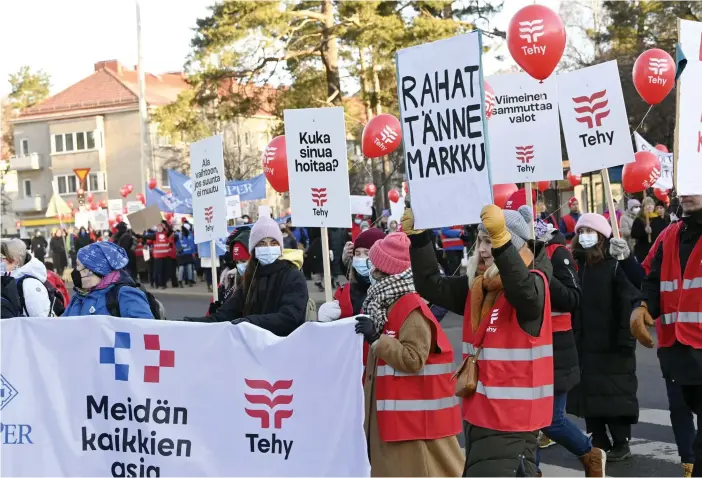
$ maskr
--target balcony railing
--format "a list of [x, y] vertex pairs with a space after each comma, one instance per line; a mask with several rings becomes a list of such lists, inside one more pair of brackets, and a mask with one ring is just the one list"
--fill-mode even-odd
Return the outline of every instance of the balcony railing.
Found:
[[14, 200], [12, 205], [15, 212], [41, 212], [46, 210], [47, 204], [45, 196], [41, 195], [36, 195], [32, 196], [20, 198]]
[[14, 156], [10, 158], [10, 168], [17, 171], [34, 170], [38, 170], [42, 168], [40, 157], [39, 153], [34, 152], [28, 155]]

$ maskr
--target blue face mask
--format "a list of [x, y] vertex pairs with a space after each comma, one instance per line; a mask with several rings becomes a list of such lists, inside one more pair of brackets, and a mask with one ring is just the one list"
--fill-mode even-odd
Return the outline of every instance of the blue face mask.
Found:
[[597, 233], [580, 233], [578, 237], [578, 242], [584, 249], [588, 249], [596, 245], [598, 241]]
[[262, 265], [267, 265], [271, 264], [277, 260], [281, 255], [281, 251], [280, 246], [257, 246], [255, 250], [256, 257]]
[[236, 265], [238, 273], [243, 276], [245, 272], [247, 267], [247, 263], [245, 262], [243, 263], [237, 263], [237, 265]]
[[354, 257], [352, 264], [355, 270], [360, 276], [364, 277], [368, 277], [370, 273], [370, 269], [368, 265], [368, 259], [364, 257]]

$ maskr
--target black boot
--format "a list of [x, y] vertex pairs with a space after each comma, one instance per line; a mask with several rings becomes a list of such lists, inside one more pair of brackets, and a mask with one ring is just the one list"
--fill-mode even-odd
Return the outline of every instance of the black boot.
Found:
[[616, 462], [625, 460], [631, 457], [631, 453], [628, 441], [624, 441], [626, 442], [615, 443], [611, 450], [607, 452], [607, 457], [608, 461], [612, 462]]

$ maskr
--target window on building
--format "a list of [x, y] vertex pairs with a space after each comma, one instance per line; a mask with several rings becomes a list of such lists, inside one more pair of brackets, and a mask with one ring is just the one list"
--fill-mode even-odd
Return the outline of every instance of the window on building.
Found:
[[65, 151], [64, 150], [64, 146], [63, 135], [61, 134], [56, 134], [58, 135], [54, 135], [54, 151], [58, 153]]
[[73, 135], [72, 133], [68, 133], [64, 135], [64, 139], [65, 149], [68, 153], [68, 151], [73, 151], [74, 149], [74, 144]]
[[161, 185], [163, 186], [170, 187], [169, 177], [168, 172], [168, 170], [164, 168], [165, 169], [161, 169]]
[[83, 132], [77, 132], [76, 134], [75, 132], [76, 142], [76, 150], [84, 150], [86, 149], [85, 140], [85, 133]]
[[100, 189], [99, 187], [98, 180], [98, 175], [94, 173], [90, 173], [88, 176], [88, 191], [96, 191]]
[[28, 139], [21, 139], [21, 154], [24, 156], [28, 156], [29, 154], [29, 152]]
[[24, 196], [27, 197], [31, 197], [32, 193], [31, 184], [31, 180], [27, 179], [23, 180], [23, 186]]
[[95, 141], [94, 132], [89, 130], [86, 134], [87, 149], [95, 149]]
[[61, 175], [56, 177], [59, 195], [72, 194], [76, 193], [77, 187], [77, 179], [75, 175]]

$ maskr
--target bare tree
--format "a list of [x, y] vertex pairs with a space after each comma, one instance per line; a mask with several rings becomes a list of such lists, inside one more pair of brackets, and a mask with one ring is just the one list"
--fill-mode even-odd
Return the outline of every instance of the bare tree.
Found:
[[572, 0], [561, 3], [559, 14], [566, 27], [568, 40], [561, 64], [561, 69], [569, 70], [591, 65], [595, 59], [601, 57], [603, 50], [603, 44], [596, 40], [597, 36], [606, 30], [606, 17], [603, 13], [602, 1], [597, 0]]

